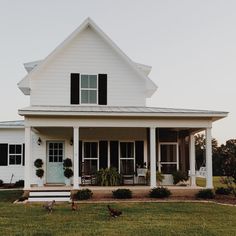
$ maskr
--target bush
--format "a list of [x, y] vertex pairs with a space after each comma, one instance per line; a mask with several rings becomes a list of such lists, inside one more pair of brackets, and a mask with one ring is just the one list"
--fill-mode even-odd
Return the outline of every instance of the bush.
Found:
[[20, 181], [16, 181], [14, 185], [14, 187], [24, 187], [24, 180], [18, 180]]
[[64, 176], [69, 179], [70, 178], [73, 176], [73, 170], [69, 168], [66, 168], [64, 171]]
[[159, 187], [151, 189], [151, 191], [149, 193], [149, 197], [152, 198], [166, 198], [170, 196], [171, 194], [170, 190], [166, 188], [162, 187]]
[[44, 170], [42, 169], [37, 169], [36, 172], [36, 176], [39, 176], [37, 177], [42, 178], [44, 174]]
[[225, 195], [229, 195], [230, 194], [232, 190], [230, 188], [218, 187], [215, 192], [216, 194]]
[[34, 166], [37, 168], [41, 168], [43, 166], [43, 162], [42, 159], [36, 159], [34, 163]]
[[103, 169], [103, 168], [96, 172], [96, 175], [97, 185], [102, 186], [115, 186], [120, 185], [121, 176], [116, 169], [117, 168], [109, 168]]
[[81, 189], [83, 190], [78, 190], [77, 194], [76, 195], [77, 199], [80, 200], [86, 200], [92, 198], [93, 193], [92, 192], [91, 190], [87, 189]]
[[200, 190], [196, 195], [196, 198], [207, 199], [212, 199], [216, 196], [215, 195], [212, 189], [202, 189], [204, 190]]
[[63, 162], [63, 167], [65, 168], [72, 167], [72, 160], [70, 158], [66, 158]]
[[179, 183], [180, 182], [189, 180], [188, 179], [188, 177], [186, 173], [181, 171], [177, 171], [172, 174], [173, 176], [173, 182], [175, 185]]
[[3, 182], [4, 184], [3, 180], [0, 179], [0, 187], [3, 186]]
[[119, 199], [128, 199], [132, 198], [132, 191], [128, 189], [118, 189], [112, 192], [113, 193], [113, 197]]

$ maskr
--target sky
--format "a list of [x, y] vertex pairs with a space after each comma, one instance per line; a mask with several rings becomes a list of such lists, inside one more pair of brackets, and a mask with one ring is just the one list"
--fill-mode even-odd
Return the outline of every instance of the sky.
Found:
[[152, 71], [149, 76], [158, 86], [158, 90], [147, 102], [148, 106], [213, 110], [230, 112], [228, 117], [213, 124], [212, 136], [217, 139], [220, 144], [231, 138], [236, 138], [236, 13], [236, 0], [162, 0], [89, 0], [0, 0], [0, 110], [0, 121], [22, 119], [17, 113], [19, 108], [29, 106], [29, 97], [24, 95], [18, 88], [17, 83], [27, 74], [22, 63], [43, 59], [88, 17], [91, 17], [100, 28], [117, 44], [119, 48], [134, 61], [152, 66]]

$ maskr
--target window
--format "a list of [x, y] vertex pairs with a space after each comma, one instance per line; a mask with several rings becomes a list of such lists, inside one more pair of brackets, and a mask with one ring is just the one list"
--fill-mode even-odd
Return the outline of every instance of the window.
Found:
[[62, 162], [63, 160], [63, 143], [61, 142], [50, 142], [48, 145], [49, 158], [49, 162]]
[[134, 173], [135, 162], [134, 153], [134, 143], [132, 142], [120, 142], [120, 173], [123, 174], [129, 175]]
[[85, 175], [88, 175], [95, 174], [98, 169], [98, 143], [96, 142], [84, 142], [84, 153], [83, 158], [84, 166], [84, 170], [83, 170]]
[[97, 75], [91, 75], [81, 74], [80, 79], [80, 96], [81, 104], [97, 104], [98, 96], [98, 86]]
[[21, 165], [22, 163], [22, 151], [23, 149], [21, 144], [9, 144], [9, 165]]

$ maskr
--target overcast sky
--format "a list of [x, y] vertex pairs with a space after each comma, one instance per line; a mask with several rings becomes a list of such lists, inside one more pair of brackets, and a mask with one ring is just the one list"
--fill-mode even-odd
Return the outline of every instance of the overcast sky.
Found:
[[231, 112], [227, 118], [213, 123], [213, 136], [221, 143], [230, 138], [236, 138], [236, 6], [236, 1], [224, 0], [119, 0], [60, 0], [0, 0], [0, 107], [1, 111], [0, 120], [8, 120], [23, 119], [16, 114], [18, 109], [29, 105], [29, 98], [21, 93], [16, 84], [23, 78], [26, 73], [23, 63], [44, 58], [76, 28], [88, 17], [91, 17], [100, 28], [134, 61], [152, 66], [150, 77], [159, 87], [156, 93], [146, 105], [150, 106], [214, 110]]

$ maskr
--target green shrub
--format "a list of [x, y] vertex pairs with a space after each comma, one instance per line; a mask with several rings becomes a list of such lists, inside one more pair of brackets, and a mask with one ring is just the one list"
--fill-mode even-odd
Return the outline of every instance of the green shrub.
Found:
[[96, 177], [97, 185], [102, 186], [115, 186], [120, 185], [121, 176], [116, 169], [117, 168], [109, 168], [103, 169], [103, 168], [96, 172]]
[[72, 167], [72, 160], [70, 158], [66, 158], [63, 162], [63, 167], [65, 168]]
[[37, 168], [41, 168], [43, 166], [43, 162], [42, 159], [36, 159], [34, 162], [34, 166]]
[[112, 192], [114, 198], [121, 199], [128, 199], [132, 198], [132, 191], [128, 189], [118, 189]]
[[73, 170], [69, 168], [66, 168], [64, 171], [64, 176], [69, 179], [70, 178], [73, 176]]
[[151, 191], [149, 193], [149, 197], [152, 198], [166, 198], [170, 196], [171, 194], [170, 190], [166, 188], [162, 187], [159, 187], [151, 189]]
[[37, 177], [42, 178], [44, 174], [44, 170], [40, 168], [41, 169], [37, 169], [36, 172], [36, 176], [39, 176]]
[[93, 193], [92, 192], [90, 189], [81, 189], [83, 190], [78, 190], [77, 195], [76, 193], [76, 198], [79, 200], [86, 200], [92, 198]]
[[204, 190], [200, 190], [196, 195], [196, 198], [207, 199], [212, 199], [216, 196], [215, 195], [212, 189], [202, 189]]
[[186, 173], [182, 171], [177, 171], [172, 174], [173, 176], [173, 182], [175, 185], [179, 183], [180, 182], [189, 180], [188, 179], [188, 177]]
[[16, 181], [14, 185], [14, 187], [24, 187], [24, 180], [18, 180], [20, 181]]
[[215, 191], [216, 194], [225, 195], [229, 195], [230, 194], [232, 190], [229, 188], [222, 187], [218, 187]]
[[4, 184], [3, 180], [0, 179], [0, 187], [3, 186], [3, 182]]

